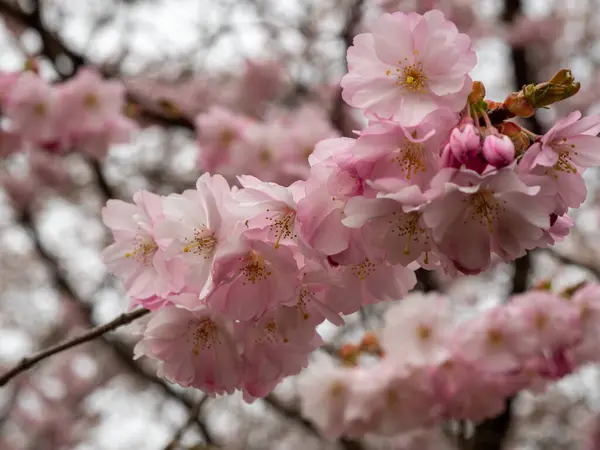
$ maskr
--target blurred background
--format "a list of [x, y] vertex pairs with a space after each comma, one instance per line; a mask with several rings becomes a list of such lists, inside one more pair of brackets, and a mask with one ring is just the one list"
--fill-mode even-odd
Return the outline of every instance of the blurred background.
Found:
[[[538, 114], [526, 126], [539, 133], [575, 108], [585, 113], [600, 113], [600, 0], [38, 0], [20, 1], [0, 0], [0, 73], [12, 73], [33, 65], [45, 79], [58, 83], [73, 76], [81, 66], [92, 66], [106, 77], [120, 80], [126, 88], [126, 115], [137, 125], [130, 142], [107, 146], [101, 157], [80, 151], [32, 151], [7, 154], [0, 139], [0, 373], [27, 355], [112, 319], [128, 308], [121, 284], [106, 272], [99, 253], [111, 240], [100, 219], [100, 209], [110, 197], [131, 201], [132, 194], [142, 188], [165, 195], [192, 187], [203, 170], [219, 171], [230, 177], [244, 172], [285, 184], [307, 175], [306, 157], [321, 138], [348, 135], [364, 126], [364, 119], [341, 101], [338, 82], [346, 70], [345, 54], [355, 34], [368, 30], [373, 20], [385, 11], [424, 11], [437, 7], [474, 39], [479, 63], [471, 77], [485, 83], [489, 98], [499, 101], [525, 84], [546, 81], [560, 68], [570, 68], [583, 87], [579, 95]], [[336, 449], [353, 450], [454, 448], [440, 431], [420, 432], [386, 441], [374, 436], [359, 440], [325, 441], [298, 411], [297, 380], [289, 378], [267, 399], [248, 406], [237, 396], [205, 400], [199, 391], [179, 388], [157, 378], [151, 362], [132, 360], [135, 324], [48, 359], [0, 388], [0, 450], [141, 450], [225, 448], [230, 449]], [[537, 251], [512, 265], [498, 264], [482, 275], [451, 280], [433, 274], [421, 280], [419, 288], [439, 289], [452, 297], [454, 307], [466, 313], [503, 302], [508, 295], [549, 279], [559, 287], [600, 276], [598, 171], [587, 171], [588, 202], [573, 214], [576, 224], [567, 241], [551, 251]], [[540, 395], [521, 394], [501, 426], [497, 443], [484, 449], [600, 449], [600, 377], [596, 367], [587, 367]], [[214, 164], [203, 143], [203, 116], [216, 109], [252, 123], [256, 130], [255, 146], [231, 149], [238, 157], [232, 165]], [[379, 326], [386, 305], [376, 305], [349, 319], [345, 328], [322, 327], [330, 353]], [[276, 148], [281, 139], [293, 139], [293, 155], [278, 155]]]

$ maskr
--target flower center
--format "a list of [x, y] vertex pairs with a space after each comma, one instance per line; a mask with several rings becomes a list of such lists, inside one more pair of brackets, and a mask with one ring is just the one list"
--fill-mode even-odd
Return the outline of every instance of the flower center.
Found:
[[84, 96], [83, 102], [85, 107], [89, 109], [96, 109], [99, 105], [100, 103], [98, 98], [95, 94], [91, 93], [88, 93], [88, 94]]
[[488, 331], [487, 336], [488, 343], [489, 343], [491, 347], [495, 347], [499, 346], [504, 343], [504, 337], [503, 333], [499, 330], [495, 329], [492, 329]]
[[272, 152], [269, 149], [265, 148], [258, 154], [258, 158], [259, 160], [262, 164], [267, 165], [272, 162], [273, 158]]
[[549, 320], [549, 318], [547, 314], [543, 312], [538, 312], [535, 318], [535, 327], [540, 331], [544, 330], [548, 324]]
[[206, 259], [210, 259], [214, 253], [217, 244], [217, 240], [214, 234], [210, 233], [208, 229], [204, 227], [200, 229], [194, 229], [194, 239], [186, 239], [187, 243], [183, 250], [186, 253], [191, 253], [202, 256]]
[[220, 143], [225, 147], [229, 147], [231, 143], [232, 143], [236, 136], [236, 133], [232, 130], [228, 129], [224, 129], [221, 133], [219, 137]]
[[38, 103], [33, 106], [33, 110], [36, 116], [45, 116], [47, 112], [47, 108], [45, 103], [40, 103], [42, 102]]
[[469, 200], [472, 207], [471, 214], [471, 219], [477, 221], [482, 225], [488, 227], [490, 233], [494, 232], [493, 224], [503, 210], [503, 209], [498, 200], [493, 195], [492, 191], [485, 189], [471, 196]]
[[365, 258], [364, 262], [354, 265], [350, 266], [351, 273], [355, 276], [362, 281], [364, 280], [371, 274], [376, 270], [376, 265], [369, 260], [369, 258]]
[[266, 343], [271, 344], [286, 343], [290, 342], [288, 338], [284, 337], [280, 334], [278, 326], [274, 320], [271, 320], [262, 327], [262, 332], [259, 332], [256, 338], [256, 342], [264, 344]]
[[417, 174], [419, 172], [426, 172], [426, 167], [424, 163], [424, 149], [422, 144], [420, 143], [413, 142], [405, 138], [403, 145], [398, 149], [399, 155], [393, 157], [391, 161], [398, 163], [401, 167], [404, 174], [407, 180], [410, 180], [412, 176]]
[[417, 336], [420, 340], [425, 341], [429, 340], [432, 336], [432, 330], [430, 326], [424, 325], [422, 324], [417, 327]]
[[264, 259], [259, 253], [253, 250], [250, 250], [246, 258], [246, 264], [242, 267], [241, 272], [246, 278], [244, 285], [248, 283], [254, 284], [258, 281], [263, 281], [267, 279], [272, 273], [271, 271], [267, 270]]
[[294, 232], [295, 221], [296, 215], [296, 211], [290, 208], [286, 208], [270, 217], [265, 218], [270, 221], [269, 230], [276, 235], [276, 241], [274, 247], [279, 248], [281, 239], [292, 238], [296, 238], [297, 236]]
[[138, 262], [146, 266], [150, 265], [152, 261], [152, 258], [158, 249], [158, 247], [154, 241], [143, 240], [138, 238], [137, 237], [134, 241], [133, 249], [129, 252], [125, 254], [125, 258], [132, 258]]
[[304, 286], [300, 291], [296, 307], [302, 316], [305, 321], [309, 318], [309, 315], [306, 308], [312, 297], [312, 293], [306, 289]]
[[[417, 60], [415, 63], [407, 65], [408, 58], [404, 58], [404, 61], [398, 61], [399, 67], [395, 69], [395, 75], [397, 78], [396, 85], [413, 92], [421, 93], [425, 90], [425, 86], [428, 78], [424, 73], [422, 63]], [[392, 69], [385, 70], [388, 77], [392, 74]], [[414, 56], [418, 56], [418, 51], [413, 52]]]
[[197, 356], [200, 352], [200, 350], [206, 350], [211, 348], [216, 344], [220, 344], [217, 325], [211, 320], [205, 317], [198, 321], [190, 321], [188, 325], [188, 342], [193, 343], [193, 353]]
[[406, 239], [406, 244], [403, 253], [408, 256], [411, 252], [410, 247], [413, 240], [416, 242], [420, 240], [425, 232], [425, 228], [420, 227], [419, 224], [421, 217], [421, 213], [417, 212], [413, 212], [406, 214], [401, 214], [400, 217], [395, 217], [399, 214], [393, 211], [391, 223], [396, 219], [394, 227], [392, 228], [392, 232], [396, 234], [400, 238]]

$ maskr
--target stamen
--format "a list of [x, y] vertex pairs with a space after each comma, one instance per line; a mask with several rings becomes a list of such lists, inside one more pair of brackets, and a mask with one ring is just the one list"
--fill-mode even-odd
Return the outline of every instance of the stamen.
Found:
[[186, 253], [192, 252], [197, 255], [201, 255], [206, 259], [210, 259], [213, 255], [217, 244], [217, 240], [214, 234], [212, 234], [206, 227], [202, 227], [199, 229], [194, 229], [194, 239], [185, 239], [188, 243], [183, 250]]
[[[488, 190], [483, 190], [469, 197], [468, 200], [472, 206], [471, 215], [472, 219], [480, 222], [481, 225], [487, 226], [490, 233], [494, 232], [493, 224], [503, 210], [501, 203], [493, 196], [493, 192]], [[505, 204], [506, 200], [501, 202]]]
[[[404, 61], [398, 61], [398, 68], [395, 69], [395, 75], [397, 78], [396, 85], [397, 85], [412, 92], [423, 92], [428, 78], [424, 73], [423, 64], [417, 60], [414, 64], [405, 65], [409, 59], [405, 57]], [[386, 76], [390, 76], [392, 72], [391, 68], [385, 71]], [[416, 56], [418, 56], [418, 52], [416, 51], [412, 53]]]
[[198, 321], [192, 320], [188, 323], [187, 332], [187, 342], [193, 344], [193, 354], [198, 355], [202, 349], [203, 350], [211, 349], [216, 344], [220, 344], [218, 329], [217, 325], [209, 318], [205, 317]]
[[259, 253], [253, 250], [250, 250], [246, 258], [247, 263], [242, 267], [241, 272], [246, 278], [246, 282], [242, 283], [245, 284], [250, 283], [254, 284], [258, 281], [263, 281], [267, 279], [272, 273], [271, 271], [267, 270], [264, 259]]
[[363, 281], [371, 274], [376, 270], [377, 266], [368, 259], [370, 258], [365, 258], [364, 262], [362, 263], [350, 266], [351, 273], [362, 281]]
[[276, 235], [275, 249], [279, 248], [281, 239], [292, 238], [296, 238], [297, 236], [294, 232], [295, 221], [296, 215], [296, 211], [291, 209], [287, 209], [283, 211], [279, 211], [271, 217], [267, 217], [266, 219], [272, 222], [268, 229]]
[[139, 238], [134, 239], [134, 245], [132, 250], [124, 255], [126, 259], [127, 258], [133, 258], [138, 262], [146, 266], [150, 265], [152, 261], [152, 258], [158, 249], [158, 247], [154, 241], [142, 240]]
[[401, 166], [407, 180], [409, 180], [419, 172], [426, 172], [426, 166], [424, 160], [424, 148], [422, 144], [410, 141], [409, 139], [405, 138], [403, 145], [397, 149], [400, 154], [392, 158], [392, 160]]

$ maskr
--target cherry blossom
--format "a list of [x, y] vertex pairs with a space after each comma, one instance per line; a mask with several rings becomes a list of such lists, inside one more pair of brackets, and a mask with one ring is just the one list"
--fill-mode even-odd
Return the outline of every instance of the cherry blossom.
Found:
[[348, 51], [348, 63], [349, 73], [342, 78], [343, 98], [349, 104], [375, 114], [382, 118], [396, 120], [406, 126], [416, 125], [428, 114], [439, 108], [447, 108], [456, 113], [464, 107], [466, 96], [471, 91], [470, 79], [467, 74], [476, 65], [476, 57], [471, 47], [471, 40], [467, 35], [459, 33], [454, 24], [446, 19], [440, 11], [435, 10], [426, 12], [423, 16], [402, 13], [384, 14], [373, 24], [372, 33], [356, 35], [353, 46]]

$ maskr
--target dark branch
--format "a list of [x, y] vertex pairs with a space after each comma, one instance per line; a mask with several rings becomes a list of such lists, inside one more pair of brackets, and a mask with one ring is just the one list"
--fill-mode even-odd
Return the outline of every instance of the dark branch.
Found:
[[[352, 44], [355, 30], [361, 19], [364, 0], [355, 0], [350, 8], [343, 28], [340, 34], [340, 38], [344, 44], [344, 51], [343, 56], [345, 61], [347, 50]], [[352, 131], [348, 129], [348, 125], [345, 112], [346, 110], [346, 105], [341, 95], [341, 89], [340, 87], [330, 115], [331, 121], [335, 128], [344, 136], [350, 136]]]
[[121, 315], [107, 324], [101, 325], [74, 338], [69, 339], [61, 343], [36, 353], [28, 357], [22, 358], [18, 364], [0, 376], [0, 386], [3, 386], [14, 377], [23, 372], [29, 369], [39, 362], [51, 356], [100, 337], [107, 333], [131, 322], [149, 313], [147, 309], [139, 309], [135, 311]]
[[[512, 405], [513, 399], [508, 399], [503, 413], [495, 418], [487, 420], [477, 426], [471, 442], [471, 449], [476, 450], [502, 450], [510, 429], [512, 417]], [[535, 82], [535, 77], [528, 63], [525, 46], [516, 46], [511, 49], [511, 58], [513, 66], [514, 76], [517, 90], [528, 84]], [[523, 293], [527, 288], [527, 283], [531, 266], [531, 256], [529, 253], [515, 261], [511, 290], [512, 294]], [[502, 18], [509, 25], [515, 21], [522, 12], [522, 0], [505, 0]], [[537, 118], [534, 116], [527, 120], [528, 128], [536, 134], [542, 134], [542, 127]]]
[[[164, 448], [164, 450], [176, 450], [177, 446], [181, 440], [186, 431], [195, 423], [199, 421], [198, 417], [201, 411], [202, 407], [209, 397], [205, 395], [201, 400], [197, 402], [195, 406], [190, 409], [188, 419], [185, 424], [178, 429], [171, 440]], [[206, 436], [210, 436], [210, 434], [205, 434], [206, 443], [210, 445], [214, 445], [213, 439], [206, 439]]]

